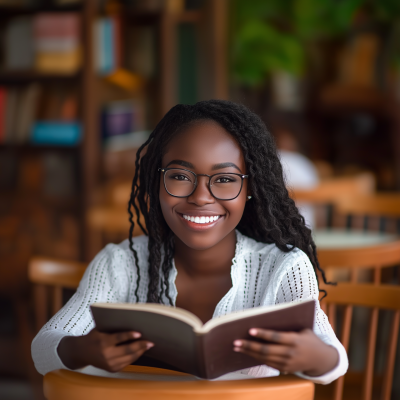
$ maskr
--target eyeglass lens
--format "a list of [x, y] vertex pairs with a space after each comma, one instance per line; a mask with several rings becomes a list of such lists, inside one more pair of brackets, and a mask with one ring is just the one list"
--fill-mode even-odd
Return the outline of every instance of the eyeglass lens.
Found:
[[[164, 177], [165, 187], [170, 194], [174, 196], [185, 197], [190, 195], [194, 191], [195, 185], [195, 175], [187, 171], [176, 169], [170, 169], [165, 172]], [[220, 199], [231, 199], [236, 197], [240, 192], [242, 184], [242, 179], [240, 176], [233, 174], [226, 174], [222, 173], [213, 176], [210, 183], [210, 190], [213, 195], [214, 196]]]

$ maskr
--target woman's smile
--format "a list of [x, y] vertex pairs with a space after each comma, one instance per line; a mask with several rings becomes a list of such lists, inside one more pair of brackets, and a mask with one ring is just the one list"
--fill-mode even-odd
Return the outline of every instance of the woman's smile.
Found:
[[189, 212], [181, 213], [177, 212], [177, 214], [185, 226], [191, 229], [200, 230], [209, 229], [213, 227], [218, 223], [222, 221], [225, 217], [225, 215], [218, 215], [214, 213], [208, 212], [202, 212], [200, 213], [195, 211], [193, 212]]

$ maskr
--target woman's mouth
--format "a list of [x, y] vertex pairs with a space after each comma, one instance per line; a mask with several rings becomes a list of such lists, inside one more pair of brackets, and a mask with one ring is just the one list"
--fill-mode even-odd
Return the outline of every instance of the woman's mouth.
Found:
[[192, 229], [198, 230], [202, 230], [210, 228], [217, 224], [222, 218], [223, 220], [224, 215], [195, 215], [183, 214], [177, 213], [185, 224], [187, 226]]
[[197, 224], [206, 224], [211, 223], [218, 220], [221, 217], [219, 216], [197, 216], [183, 215], [183, 218], [188, 221], [193, 222]]

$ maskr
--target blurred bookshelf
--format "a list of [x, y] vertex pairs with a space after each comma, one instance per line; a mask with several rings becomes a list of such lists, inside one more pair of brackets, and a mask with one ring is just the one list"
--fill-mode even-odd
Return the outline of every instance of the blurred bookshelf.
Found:
[[[21, 1], [7, 6], [0, 0], [0, 39], [6, 43], [0, 52], [0, 220], [14, 215], [21, 220], [34, 220], [33, 225], [21, 223], [21, 229], [31, 233], [33, 243], [37, 238], [40, 243], [33, 251], [48, 256], [89, 260], [93, 256], [85, 216], [89, 206], [99, 202], [97, 194], [102, 186], [111, 180], [131, 179], [134, 173], [134, 161], [136, 150], [167, 111], [178, 102], [190, 103], [209, 98], [227, 98], [226, 45], [227, 2], [174, 0], [130, 1], [108, 1], [86, 0], [62, 5], [57, 1]], [[52, 235], [59, 242], [63, 240], [57, 230], [63, 220], [66, 246], [52, 246]], [[53, 251], [52, 247], [67, 250], [63, 253]], [[22, 47], [24, 52], [16, 51]], [[39, 239], [36, 235], [47, 237]]]

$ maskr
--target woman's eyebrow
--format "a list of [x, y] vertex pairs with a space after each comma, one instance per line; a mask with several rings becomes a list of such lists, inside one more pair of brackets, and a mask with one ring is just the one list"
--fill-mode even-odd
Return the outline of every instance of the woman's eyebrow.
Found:
[[230, 167], [232, 167], [236, 169], [240, 172], [242, 172], [240, 168], [235, 164], [230, 162], [227, 162], [223, 163], [215, 164], [212, 166], [212, 170], [216, 170], [225, 168]]
[[167, 164], [166, 169], [169, 165], [174, 164], [180, 165], [187, 168], [191, 168], [194, 169], [194, 165], [192, 163], [182, 160], [173, 160]]

